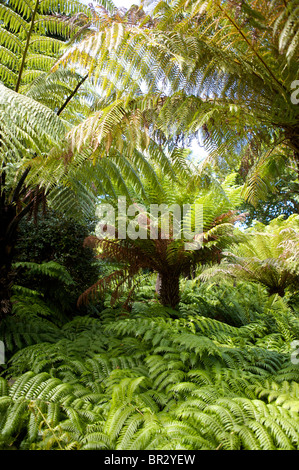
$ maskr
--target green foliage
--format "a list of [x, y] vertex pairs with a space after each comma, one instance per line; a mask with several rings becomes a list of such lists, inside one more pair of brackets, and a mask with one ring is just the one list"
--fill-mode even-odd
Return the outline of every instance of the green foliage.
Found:
[[41, 104], [26, 96], [22, 96], [6, 87], [0, 83], [0, 107], [1, 129], [1, 150], [0, 152], [1, 164], [14, 163], [22, 158], [32, 159], [35, 154], [43, 154], [53, 145], [57, 144], [63, 137], [65, 133], [65, 128], [63, 123], [52, 110]]
[[[34, 343], [22, 348], [11, 357], [0, 379], [1, 430], [0, 435], [1, 448], [34, 449], [73, 449], [90, 450], [97, 449], [124, 450], [193, 449], [261, 450], [299, 448], [298, 421], [299, 367], [291, 363], [292, 340], [299, 335], [298, 315], [281, 299], [270, 304], [266, 292], [242, 282], [237, 289], [228, 284], [207, 291], [204, 305], [202, 297], [205, 287], [196, 287], [196, 280], [186, 282], [183, 301], [174, 319], [168, 309], [160, 306], [156, 301], [134, 303], [130, 313], [119, 308], [101, 310], [96, 316], [77, 317], [56, 329], [55, 338], [46, 337], [49, 332], [49, 324], [41, 322]], [[230, 324], [213, 318], [213, 311], [220, 309], [224, 290], [229, 290], [232, 306], [247, 309], [251, 316], [240, 327], [240, 316], [236, 310], [234, 327], [232, 308]], [[139, 292], [142, 299], [142, 285]], [[253, 292], [257, 295], [255, 302]]]
[[231, 158], [232, 153], [239, 153], [244, 159], [243, 169], [249, 166], [248, 191], [247, 196], [251, 201], [264, 194], [267, 180], [277, 159], [285, 160], [284, 165], [294, 159], [291, 151], [295, 150], [295, 161], [298, 162], [298, 108], [291, 100], [292, 84], [298, 77], [298, 0], [284, 1], [259, 0], [254, 2], [210, 1], [157, 1], [147, 14], [141, 9], [134, 15], [132, 10], [122, 17], [100, 10], [94, 18], [94, 27], [83, 41], [67, 51], [61, 59], [63, 65], [80, 63], [86, 67], [95, 83], [101, 88], [103, 96], [111, 97], [112, 89], [117, 99], [124, 94], [130, 98], [140, 96], [141, 84], [146, 90], [142, 110], [147, 109], [146, 118], [153, 126], [158, 135], [163, 135], [170, 139], [183, 139], [188, 134], [199, 135], [217, 162]]
[[[198, 264], [202, 265], [219, 260], [223, 249], [234, 241], [234, 223], [243, 219], [237, 208], [241, 201], [242, 186], [235, 185], [235, 174], [230, 175], [221, 183], [214, 181], [207, 187], [198, 187], [197, 177], [186, 179], [181, 175], [180, 181], [171, 179], [157, 171], [158, 188], [149, 181], [144, 180], [144, 190], [142, 194], [132, 191], [131, 199], [135, 204], [129, 208], [134, 210], [133, 219], [118, 211], [118, 204], [113, 197], [110, 201], [115, 208], [115, 220], [111, 222], [104, 217], [99, 217], [98, 227], [99, 231], [95, 236], [91, 236], [86, 239], [87, 246], [97, 248], [99, 258], [117, 263], [117, 269], [98, 281], [80, 296], [79, 302], [88, 302], [89, 298], [98, 299], [112, 284], [114, 295], [112, 302], [119, 297], [125, 283], [129, 282], [129, 288], [132, 280], [143, 269], [150, 269], [159, 274], [161, 284], [158, 290], [162, 304], [175, 308], [179, 300], [179, 278], [189, 273]], [[116, 221], [123, 220], [126, 232], [125, 237], [118, 237], [119, 226]], [[107, 236], [100, 230], [107, 224], [113, 231], [113, 236], [109, 231]], [[151, 207], [157, 207], [156, 215]], [[101, 201], [98, 208], [101, 209]]]
[[[267, 226], [257, 222], [249, 231], [234, 230], [242, 195], [253, 205], [273, 189], [279, 177], [292, 174], [292, 187], [297, 189], [299, 133], [298, 108], [290, 98], [298, 73], [298, 0], [214, 1], [174, 0], [158, 1], [149, 14], [134, 6], [125, 12], [118, 11], [110, 0], [104, 0], [99, 7], [86, 7], [76, 0], [0, 0], [0, 198], [2, 206], [1, 265], [1, 309], [0, 338], [4, 343], [6, 363], [0, 365], [0, 449], [35, 450], [299, 450], [299, 382], [298, 351], [294, 349], [299, 337], [298, 268], [298, 216], [274, 219]], [[78, 295], [98, 274], [91, 252], [81, 244], [90, 230], [81, 220], [92, 215], [99, 196], [109, 202], [120, 194], [138, 204], [188, 202], [204, 204], [203, 247], [199, 250], [183, 250], [183, 241], [165, 239], [103, 242], [101, 256], [107, 260], [101, 267], [102, 278], [88, 291], [103, 296], [102, 302], [80, 312], [74, 304]], [[209, 152], [209, 158], [195, 169], [184, 146], [190, 137], [199, 138]], [[38, 203], [45, 202], [45, 194], [50, 208], [58, 211], [35, 225], [23, 216], [37, 213]], [[297, 196], [285, 194], [283, 177], [281, 201], [290, 201], [296, 210]], [[154, 272], [161, 274], [161, 289], [156, 294]], [[121, 285], [131, 305], [119, 298]], [[132, 292], [132, 275], [137, 277], [137, 290]], [[73, 221], [56, 213], [73, 214]], [[17, 258], [13, 258], [18, 234]], [[194, 222], [192, 210], [187, 219]]]
[[283, 216], [274, 219], [267, 225], [257, 222], [251, 227], [247, 229], [243, 241], [236, 246], [232, 246], [231, 251], [224, 253], [225, 257], [220, 266], [212, 268], [202, 273], [200, 277], [206, 279], [220, 272], [228, 274], [238, 278], [260, 283], [266, 287], [270, 294], [278, 294], [282, 296], [288, 291], [295, 293], [298, 292], [299, 286], [298, 280], [299, 266], [298, 262], [299, 258], [299, 219], [297, 214], [294, 214], [284, 221]]
[[64, 277], [55, 276], [51, 278], [43, 276], [41, 271], [35, 275], [34, 270], [21, 269], [18, 274], [17, 283], [29, 288], [36, 290], [43, 294], [48, 304], [53, 303], [61, 310], [68, 311], [70, 315], [76, 306], [77, 299], [88, 286], [96, 280], [101, 268], [91, 249], [83, 246], [84, 238], [89, 235], [93, 227], [91, 222], [78, 221], [68, 218], [61, 214], [49, 210], [46, 214], [38, 218], [37, 223], [32, 220], [23, 220], [20, 225], [18, 242], [16, 247], [15, 262], [15, 268], [21, 267], [25, 268], [27, 263], [43, 263], [44, 269], [53, 263], [57, 263], [64, 267], [72, 281], [72, 284]]
[[273, 219], [283, 215], [286, 219], [293, 214], [299, 213], [299, 198], [298, 194], [299, 190], [298, 177], [297, 173], [288, 169], [287, 171], [273, 179], [271, 186], [266, 197], [258, 202], [255, 207], [245, 202], [242, 207], [247, 214], [246, 221], [246, 225], [249, 226], [256, 220], [264, 224], [268, 224]]
[[0, 0], [0, 19], [1, 23], [0, 36], [0, 56], [1, 60], [0, 79], [4, 84], [17, 91], [26, 89], [26, 86], [49, 71], [62, 51], [66, 41], [78, 31], [88, 20], [88, 8], [84, 6], [75, 0], [67, 1], [62, 3], [52, 0], [41, 2], [37, 0]]

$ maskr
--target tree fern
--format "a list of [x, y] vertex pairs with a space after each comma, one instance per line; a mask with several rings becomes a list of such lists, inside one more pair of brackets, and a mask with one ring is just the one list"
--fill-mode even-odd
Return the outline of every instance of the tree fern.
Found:
[[[297, 264], [297, 244], [298, 240], [297, 231], [297, 216], [295, 215], [284, 221], [282, 217], [275, 219], [267, 226], [258, 223], [252, 228], [248, 230], [244, 241], [235, 250], [230, 253], [226, 252], [227, 257], [223, 265], [223, 272], [238, 273], [238, 277], [262, 283], [268, 290], [270, 294], [278, 293], [282, 296], [287, 289], [297, 292], [297, 273], [298, 269]], [[200, 275], [202, 279], [209, 277], [212, 273], [222, 269], [216, 267]]]
[[131, 11], [120, 18], [102, 11], [95, 17], [94, 29], [82, 44], [82, 50], [78, 44], [68, 51], [61, 60], [63, 64], [79, 62], [89, 71], [90, 75], [102, 88], [108, 99], [113, 89], [117, 99], [123, 92], [131, 98], [139, 95], [142, 83], [150, 100], [153, 92], [157, 95], [158, 112], [147, 112], [147, 119], [157, 134], [184, 141], [185, 136], [196, 135], [204, 142], [210, 154], [210, 159], [223, 164], [223, 160], [231, 158], [231, 153], [242, 155], [241, 170], [248, 164], [250, 171], [246, 195], [253, 202], [264, 195], [278, 153], [284, 165], [294, 160], [297, 165], [298, 135], [298, 115], [296, 107], [291, 101], [291, 87], [296, 77], [296, 54], [298, 46], [297, 0], [287, 3], [280, 1], [273, 3], [264, 1], [239, 3], [221, 2], [160, 2], [147, 14], [140, 10], [134, 24], [125, 22]]
[[[117, 238], [117, 228], [113, 224], [114, 238], [99, 235], [86, 238], [86, 245], [99, 249], [99, 258], [111, 260], [118, 263], [118, 269], [101, 279], [87, 290], [79, 299], [79, 303], [88, 301], [89, 297], [95, 298], [103, 293], [109, 284], [114, 286], [114, 296], [112, 302], [118, 299], [120, 290], [130, 277], [138, 275], [141, 269], [151, 269], [159, 274], [159, 296], [163, 305], [175, 308], [179, 301], [179, 280], [181, 275], [190, 273], [191, 268], [197, 265], [215, 261], [219, 258], [222, 246], [226, 245], [232, 240], [234, 223], [242, 218], [242, 214], [238, 213], [237, 207], [240, 197], [240, 189], [233, 184], [233, 179], [224, 182], [223, 186], [216, 186], [212, 197], [212, 189], [199, 191], [196, 187], [191, 194], [182, 187], [182, 183], [172, 181], [160, 173], [159, 178], [161, 191], [157, 194], [156, 187], [150, 181], [144, 184], [146, 198], [136, 190], [131, 190], [131, 199], [135, 201], [136, 208], [144, 218], [142, 225], [145, 238], [136, 233], [136, 238], [128, 235], [129, 218], [125, 218], [126, 238]], [[163, 226], [163, 210], [159, 209], [162, 214], [152, 215], [151, 210], [151, 204], [160, 204], [173, 203], [177, 205], [167, 208], [173, 220], [177, 218], [177, 229], [173, 221], [167, 232]], [[202, 208], [200, 228], [196, 227], [196, 207]], [[192, 239], [185, 234], [185, 225], [186, 221], [192, 232]], [[190, 208], [184, 215], [184, 204], [189, 204]], [[111, 197], [111, 202], [118, 211], [117, 202]], [[174, 207], [179, 208], [180, 216], [176, 216]], [[152, 236], [152, 228], [156, 231], [156, 236]], [[136, 201], [142, 204], [140, 211]], [[120, 218], [124, 215], [119, 213], [116, 217]], [[99, 227], [104, 222], [100, 218]]]

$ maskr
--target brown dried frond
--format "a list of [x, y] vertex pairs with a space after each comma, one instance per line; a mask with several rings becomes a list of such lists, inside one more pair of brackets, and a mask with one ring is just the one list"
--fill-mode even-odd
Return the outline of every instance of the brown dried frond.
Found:
[[234, 222], [244, 220], [246, 216], [246, 214], [244, 213], [239, 213], [239, 211], [235, 210], [229, 210], [229, 211], [220, 215], [214, 219], [213, 226], [215, 226], [225, 222], [233, 224]]
[[[110, 274], [104, 277], [99, 280], [85, 291], [81, 295], [78, 299], [77, 303], [78, 307], [83, 304], [89, 304], [90, 299], [95, 301], [98, 298], [103, 296], [106, 291], [110, 290], [114, 287], [111, 294], [111, 299], [110, 303], [113, 307], [123, 293], [122, 288], [126, 281], [130, 281], [138, 272], [140, 268], [137, 262], [135, 265], [131, 265], [128, 269], [117, 270]], [[127, 298], [124, 305], [128, 305], [130, 297], [133, 295], [134, 286], [130, 290]]]
[[95, 248], [97, 247], [101, 240], [97, 237], [93, 235], [90, 235], [84, 239], [83, 245], [84, 247]]
[[131, 299], [135, 289], [135, 286], [133, 286], [130, 290], [125, 301], [122, 305], [122, 307], [124, 310], [131, 311]]
[[114, 282], [119, 283], [126, 277], [126, 270], [118, 270], [100, 279], [80, 295], [77, 302], [78, 307], [83, 304], [85, 305], [88, 304], [90, 299], [95, 300], [103, 295], [103, 294]]
[[21, 201], [17, 204], [18, 210], [21, 210], [23, 205], [31, 205], [30, 209], [28, 213], [28, 219], [34, 218], [34, 222], [36, 225], [38, 216], [38, 212], [40, 205], [42, 205], [42, 209], [44, 214], [46, 210], [46, 196], [44, 188], [42, 188], [38, 186], [36, 186], [36, 188], [28, 190], [28, 191], [22, 201]]

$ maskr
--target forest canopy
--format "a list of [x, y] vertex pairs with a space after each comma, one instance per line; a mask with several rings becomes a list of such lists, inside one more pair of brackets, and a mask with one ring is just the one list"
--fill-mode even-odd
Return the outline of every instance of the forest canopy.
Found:
[[73, 0], [0, 0], [0, 450], [194, 451], [205, 450], [299, 450], [299, 71], [299, 0], [145, 0], [126, 8], [109, 0], [98, 0], [90, 3]]

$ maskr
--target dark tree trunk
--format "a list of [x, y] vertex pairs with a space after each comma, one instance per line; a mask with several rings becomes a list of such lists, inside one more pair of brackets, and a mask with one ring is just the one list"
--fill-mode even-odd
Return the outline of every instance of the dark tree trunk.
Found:
[[298, 127], [289, 128], [285, 129], [285, 133], [290, 145], [294, 152], [294, 158], [296, 167], [295, 169], [297, 173], [297, 174], [299, 178], [299, 127], [297, 126]]
[[[11, 312], [11, 290], [15, 276], [12, 266], [18, 234], [18, 227], [21, 220], [32, 208], [35, 202], [37, 203], [39, 198], [38, 194], [35, 200], [28, 200], [22, 196], [26, 188], [24, 184], [30, 168], [26, 169], [21, 176], [13, 192], [7, 192], [5, 184], [6, 176], [4, 167], [0, 173], [0, 320], [5, 316]], [[23, 204], [23, 208], [18, 212], [17, 207]]]
[[13, 284], [14, 275], [13, 275], [12, 271], [9, 271], [2, 267], [1, 266], [0, 277], [0, 320], [11, 313], [11, 288]]
[[11, 312], [11, 304], [10, 300], [11, 294], [11, 289], [13, 282], [14, 274], [12, 271], [12, 264], [15, 246], [17, 238], [17, 231], [14, 229], [10, 230], [11, 225], [16, 216], [16, 207], [11, 205], [6, 205], [2, 199], [0, 206], [0, 223], [1, 221], [0, 230], [0, 319], [2, 318]]
[[179, 288], [180, 274], [175, 272], [164, 272], [158, 274], [156, 288], [158, 292], [161, 302], [163, 306], [169, 306], [175, 309], [180, 301], [180, 290]]

